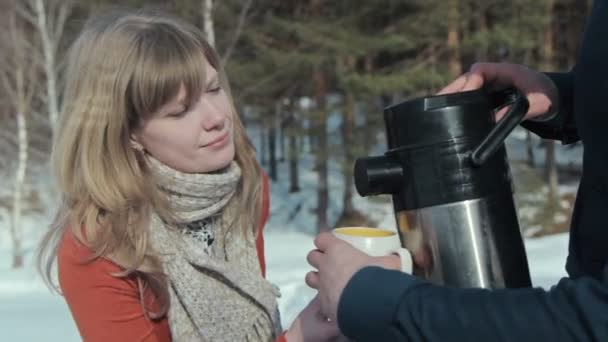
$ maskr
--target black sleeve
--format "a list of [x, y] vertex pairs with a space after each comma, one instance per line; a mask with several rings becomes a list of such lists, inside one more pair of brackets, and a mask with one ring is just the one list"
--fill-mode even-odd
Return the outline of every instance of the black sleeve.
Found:
[[532, 132], [545, 139], [559, 140], [564, 144], [569, 144], [580, 140], [575, 126], [573, 101], [574, 93], [574, 71], [566, 73], [545, 73], [553, 81], [557, 88], [559, 93], [560, 104], [554, 117], [546, 121], [538, 121], [530, 120], [524, 121], [521, 125]]
[[338, 309], [338, 323], [345, 336], [357, 341], [426, 341], [430, 342], [471, 341], [514, 341], [521, 342], [554, 341], [608, 341], [608, 267], [605, 271], [604, 282], [588, 277], [583, 277], [576, 280], [565, 278], [549, 291], [537, 288], [489, 290], [485, 289], [460, 289], [436, 286], [407, 274], [375, 267], [367, 267], [358, 272], [348, 283], [341, 297]]

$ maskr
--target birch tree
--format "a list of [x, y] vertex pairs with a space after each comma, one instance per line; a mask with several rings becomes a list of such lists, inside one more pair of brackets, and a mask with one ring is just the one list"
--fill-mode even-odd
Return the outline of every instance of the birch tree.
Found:
[[46, 92], [44, 100], [46, 104], [50, 124], [53, 134], [56, 132], [56, 127], [58, 120], [59, 110], [60, 66], [58, 62], [59, 58], [59, 46], [64, 34], [65, 23], [73, 8], [73, 2], [70, 0], [28, 0], [21, 3], [18, 8], [19, 14], [33, 26], [36, 27], [41, 42], [40, 46], [42, 59], [42, 66], [46, 80], [45, 84]]
[[213, 11], [213, 0], [202, 0], [203, 27], [206, 38], [208, 42], [211, 46], [215, 47], [215, 34], [214, 30]]
[[13, 6], [7, 16], [6, 26], [2, 30], [2, 46], [6, 48], [5, 62], [0, 65], [0, 78], [4, 93], [7, 97], [7, 108], [10, 112], [9, 117], [17, 121], [17, 133], [16, 142], [18, 151], [15, 170], [12, 195], [12, 206], [9, 229], [13, 249], [12, 258], [12, 268], [19, 268], [23, 266], [22, 214], [24, 189], [28, 159], [28, 115], [34, 103], [34, 95], [36, 91], [37, 79], [36, 68], [31, 67], [36, 63], [35, 50], [32, 40], [32, 35], [25, 22], [17, 16], [17, 4], [13, 2]]

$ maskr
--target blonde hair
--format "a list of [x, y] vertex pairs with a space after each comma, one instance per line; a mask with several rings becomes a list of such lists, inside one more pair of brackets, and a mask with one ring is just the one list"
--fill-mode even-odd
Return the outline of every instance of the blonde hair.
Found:
[[[151, 318], [164, 317], [168, 307], [167, 287], [159, 260], [148, 245], [147, 217], [152, 210], [168, 222], [173, 222], [170, 209], [163, 193], [159, 191], [141, 154], [130, 146], [131, 133], [140, 123], [142, 116], [152, 113], [177, 95], [180, 85], [185, 85], [189, 101], [193, 101], [206, 87], [204, 58], [218, 71], [222, 88], [230, 95], [228, 83], [217, 55], [197, 28], [179, 19], [146, 11], [120, 11], [100, 16], [96, 15], [88, 22], [70, 50], [66, 86], [59, 125], [59, 130], [55, 136], [51, 158], [53, 170], [62, 198], [61, 205], [49, 231], [45, 235], [39, 247], [38, 264], [46, 282], [57, 289], [51, 277], [52, 269], [63, 234], [69, 230], [94, 252], [91, 260], [100, 257], [107, 257], [125, 270], [115, 277], [136, 276], [140, 289], [140, 299], [145, 312]], [[242, 177], [233, 200], [239, 214], [232, 219], [229, 230], [257, 228], [261, 208], [250, 203], [260, 203], [261, 183], [261, 169], [255, 158], [254, 149], [247, 137], [241, 121], [234, 112], [235, 142], [235, 159], [242, 170]], [[161, 304], [159, 312], [153, 313], [143, 305], [143, 293], [146, 286], [150, 287]]]

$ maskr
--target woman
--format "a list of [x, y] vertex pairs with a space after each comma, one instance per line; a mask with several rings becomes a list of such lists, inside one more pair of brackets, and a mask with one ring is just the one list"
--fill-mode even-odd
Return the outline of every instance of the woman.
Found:
[[72, 47], [69, 55], [66, 90], [59, 129], [52, 153], [54, 171], [63, 200], [51, 230], [43, 241], [40, 253], [48, 281], [54, 260], [58, 260], [59, 284], [83, 339], [87, 341], [213, 341], [325, 340], [337, 334], [337, 326], [319, 317], [317, 302], [313, 300], [286, 332], [281, 333], [276, 299], [278, 290], [265, 280], [262, 230], [268, 214], [268, 184], [232, 103], [228, 85], [217, 56], [198, 29], [176, 18], [141, 12], [119, 12], [96, 17], [89, 21]]

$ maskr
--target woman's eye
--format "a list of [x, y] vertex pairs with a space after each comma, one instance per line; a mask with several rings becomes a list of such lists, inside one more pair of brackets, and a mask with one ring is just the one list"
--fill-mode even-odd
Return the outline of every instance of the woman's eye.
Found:
[[208, 90], [208, 92], [212, 93], [216, 93], [221, 92], [219, 91], [223, 88], [219, 87], [215, 87]]
[[188, 109], [185, 109], [185, 110], [177, 112], [174, 112], [168, 115], [170, 117], [176, 118], [180, 118], [184, 116], [188, 111]]

